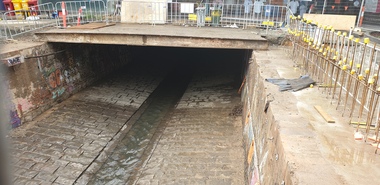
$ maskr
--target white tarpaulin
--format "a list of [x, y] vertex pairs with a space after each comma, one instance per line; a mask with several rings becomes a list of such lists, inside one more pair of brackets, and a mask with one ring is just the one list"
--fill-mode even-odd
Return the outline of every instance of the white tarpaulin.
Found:
[[376, 13], [380, 13], [380, 0], [366, 0], [365, 3], [365, 12]]
[[181, 3], [181, 6], [180, 7], [181, 13], [192, 13], [190, 14], [194, 13], [194, 3]]
[[126, 23], [144, 23], [165, 24], [167, 16], [167, 0], [123, 0], [121, 5], [121, 22]]

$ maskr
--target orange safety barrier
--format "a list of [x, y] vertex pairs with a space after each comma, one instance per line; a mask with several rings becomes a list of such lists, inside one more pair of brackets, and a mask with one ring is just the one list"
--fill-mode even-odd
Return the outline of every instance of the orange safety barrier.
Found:
[[359, 27], [363, 26], [362, 25], [363, 20], [364, 16], [365, 7], [363, 5], [362, 10], [360, 14]]
[[63, 27], [66, 28], [66, 15], [65, 2], [62, 1], [62, 11], [63, 23]]
[[82, 8], [79, 8], [79, 11], [77, 21], [77, 26], [81, 25], [80, 24], [80, 20], [82, 11]]

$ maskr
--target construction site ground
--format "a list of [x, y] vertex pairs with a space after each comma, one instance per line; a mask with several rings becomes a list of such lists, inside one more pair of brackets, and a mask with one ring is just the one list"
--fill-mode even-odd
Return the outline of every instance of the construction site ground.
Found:
[[[336, 100], [331, 101], [331, 95], [327, 95], [325, 88], [319, 88], [316, 86], [295, 92], [280, 92], [277, 86], [266, 81], [267, 86], [266, 90], [274, 100], [270, 105], [278, 124], [280, 135], [284, 148], [284, 155], [291, 169], [291, 173], [295, 180], [293, 184], [380, 184], [380, 148], [377, 155], [375, 152], [376, 148], [371, 145], [374, 141], [354, 140], [354, 134], [356, 130], [355, 125], [350, 125], [349, 111], [346, 110], [343, 117], [343, 104], [336, 109], [337, 105]], [[263, 78], [280, 78], [293, 79], [305, 74], [302, 69], [298, 68], [298, 64], [292, 61], [286, 53], [291, 47], [285, 47], [273, 46], [267, 51], [255, 51], [254, 53], [261, 70]], [[335, 123], [327, 123], [313, 106], [321, 106], [323, 110], [335, 120]], [[352, 117], [352, 121], [357, 121], [357, 116]], [[360, 129], [361, 132], [365, 133], [364, 129]]]

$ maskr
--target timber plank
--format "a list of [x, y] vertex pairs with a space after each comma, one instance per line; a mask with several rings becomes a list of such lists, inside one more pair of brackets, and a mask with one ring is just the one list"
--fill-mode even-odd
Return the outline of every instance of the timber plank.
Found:
[[328, 114], [323, 110], [321, 106], [317, 106], [317, 105], [313, 107], [320, 113], [320, 115], [329, 123], [335, 123], [335, 120]]
[[110, 23], [108, 24], [104, 23], [91, 23], [87, 24], [84, 24], [82, 25], [69, 27], [68, 29], [95, 29], [111, 26], [115, 25], [115, 23]]

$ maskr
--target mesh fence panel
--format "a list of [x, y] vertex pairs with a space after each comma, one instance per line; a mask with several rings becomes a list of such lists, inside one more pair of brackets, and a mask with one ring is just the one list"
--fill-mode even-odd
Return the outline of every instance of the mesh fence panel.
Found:
[[363, 24], [366, 25], [370, 25], [375, 26], [373, 25], [380, 26], [380, 0], [368, 0], [366, 1], [365, 2], [365, 7], [364, 5], [365, 10], [363, 20]]

